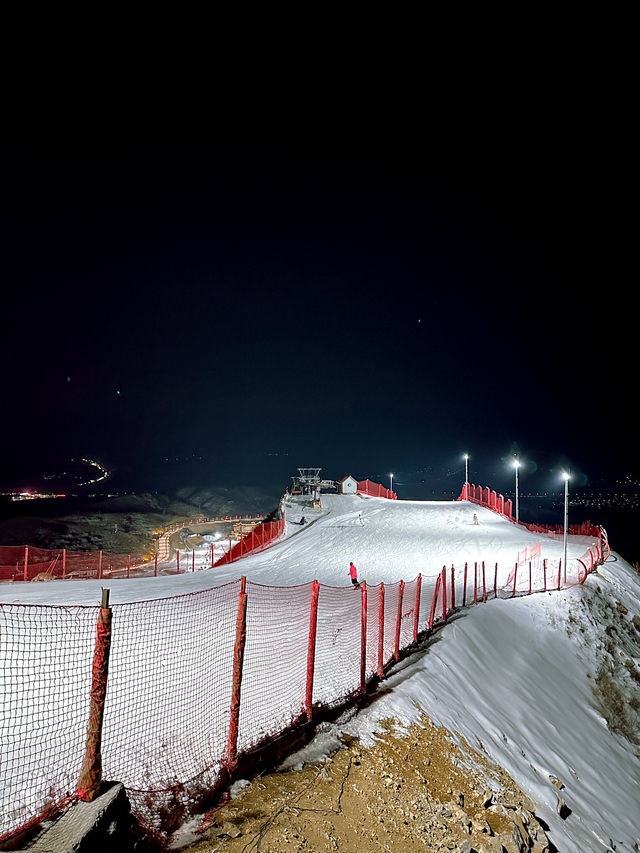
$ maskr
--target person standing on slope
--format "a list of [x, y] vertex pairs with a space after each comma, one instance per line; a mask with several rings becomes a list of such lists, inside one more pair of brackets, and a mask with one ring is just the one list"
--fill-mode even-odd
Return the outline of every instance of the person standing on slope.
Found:
[[359, 584], [357, 576], [357, 569], [353, 562], [350, 562], [349, 567], [349, 573], [353, 587], [355, 589], [359, 588]]

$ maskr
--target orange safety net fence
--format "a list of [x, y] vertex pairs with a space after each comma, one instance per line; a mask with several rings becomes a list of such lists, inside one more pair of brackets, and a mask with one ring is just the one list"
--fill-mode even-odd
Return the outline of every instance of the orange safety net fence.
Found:
[[63, 549], [45, 549], [32, 546], [0, 546], [0, 580], [27, 581], [42, 579], [86, 578], [107, 578], [125, 573], [135, 563], [142, 563], [142, 558], [124, 554], [116, 554], [103, 551], [80, 552]]
[[[478, 563], [444, 567], [433, 576], [357, 589], [310, 583], [289, 587], [273, 587], [240, 580], [210, 589], [164, 599], [113, 605], [106, 621], [104, 608], [0, 604], [0, 841], [6, 840], [88, 792], [102, 778], [123, 782], [138, 820], [152, 833], [165, 834], [190, 812], [197, 812], [201, 799], [232, 772], [239, 758], [324, 708], [334, 708], [365, 691], [414, 641], [456, 608], [582, 582], [604, 557], [596, 547], [565, 576], [561, 566], [543, 560], [535, 575], [528, 565], [501, 566]], [[84, 770], [92, 765], [98, 772], [87, 786]], [[103, 679], [96, 690], [96, 674]]]

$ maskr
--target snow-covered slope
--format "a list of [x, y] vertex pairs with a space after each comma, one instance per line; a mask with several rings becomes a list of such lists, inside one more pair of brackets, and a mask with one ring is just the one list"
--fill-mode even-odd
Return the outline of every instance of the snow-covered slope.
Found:
[[[619, 558], [588, 578], [586, 586], [511, 600], [498, 600], [463, 611], [440, 631], [440, 641], [402, 665], [400, 674], [384, 686], [393, 690], [375, 712], [378, 718], [386, 712], [406, 721], [414, 719], [417, 702], [435, 722], [462, 736], [505, 768], [534, 801], [539, 815], [551, 826], [550, 836], [562, 853], [632, 849], [640, 840], [640, 644], [640, 577]], [[558, 813], [558, 797], [563, 798], [571, 813], [564, 819]], [[552, 781], [553, 777], [565, 785], [561, 792]]]
[[[418, 719], [420, 707], [437, 723], [444, 725], [505, 767], [536, 804], [540, 816], [550, 825], [550, 836], [562, 853], [633, 849], [640, 838], [640, 577], [616, 553], [580, 587], [511, 600], [498, 600], [460, 611], [436, 634], [439, 641], [401, 662], [391, 673], [378, 700], [344, 724], [345, 729], [366, 738], [374, 731], [378, 720], [393, 716], [404, 722]], [[463, 502], [410, 502], [348, 496], [324, 496], [321, 511], [290, 503], [286, 508], [286, 537], [271, 549], [223, 567], [175, 576], [108, 582], [113, 603], [162, 597], [219, 584], [243, 575], [262, 584], [292, 585], [315, 578], [328, 585], [349, 586], [348, 565], [351, 559], [370, 584], [437, 575], [442, 566], [479, 560], [500, 564], [502, 577], [513, 566], [517, 552], [542, 540], [542, 557], [559, 559], [563, 541], [526, 532], [488, 510]], [[60, 581], [40, 584], [1, 584], [0, 601], [97, 604], [104, 581]], [[584, 537], [570, 537], [569, 557], [578, 557], [590, 542]], [[557, 810], [558, 797], [562, 797], [571, 813], [561, 818]], [[304, 514], [308, 524], [298, 524]]]
[[[183, 574], [124, 580], [56, 581], [40, 584], [18, 582], [0, 585], [0, 601], [20, 602], [96, 604], [100, 602], [102, 586], [110, 587], [112, 603], [159, 598], [206, 588], [245, 576], [250, 580], [266, 584], [287, 586], [315, 579], [331, 586], [349, 586], [348, 561], [354, 560], [361, 577], [370, 584], [414, 579], [420, 572], [425, 577], [435, 577], [445, 564], [461, 566], [466, 561], [498, 562], [506, 575], [513, 566], [519, 550], [534, 546], [542, 537], [515, 526], [490, 510], [464, 502], [436, 502], [396, 501], [360, 496], [322, 495], [322, 510], [313, 510], [292, 500], [285, 507], [285, 537], [270, 549], [225, 566], [190, 573], [191, 559], [183, 554]], [[542, 556], [557, 560], [562, 554], [562, 541], [543, 538]], [[590, 541], [585, 537], [571, 537], [569, 557], [581, 555]], [[203, 546], [201, 554], [196, 553], [196, 567], [207, 562], [208, 546]], [[478, 515], [479, 525], [473, 523], [474, 513]], [[308, 524], [299, 525], [303, 514]]]

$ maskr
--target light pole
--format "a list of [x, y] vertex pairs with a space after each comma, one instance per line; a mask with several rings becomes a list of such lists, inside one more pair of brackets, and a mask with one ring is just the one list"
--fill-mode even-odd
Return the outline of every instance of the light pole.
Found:
[[465, 497], [468, 501], [469, 497], [469, 455], [464, 453], [463, 457], [465, 461]]
[[563, 571], [565, 584], [566, 583], [567, 567], [567, 552], [568, 530], [568, 483], [571, 475], [563, 471], [562, 476], [564, 480], [564, 510], [563, 533]]
[[515, 506], [516, 522], [520, 521], [519, 520], [519, 473], [520, 461], [516, 458], [513, 463], [515, 468]]
[[390, 480], [390, 492], [393, 492], [393, 478], [394, 474], [392, 473], [389, 474]]

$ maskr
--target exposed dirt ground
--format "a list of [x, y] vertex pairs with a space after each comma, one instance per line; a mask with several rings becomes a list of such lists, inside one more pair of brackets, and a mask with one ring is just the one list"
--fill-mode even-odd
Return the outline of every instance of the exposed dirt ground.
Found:
[[510, 853], [551, 851], [555, 849], [534, 814], [532, 804], [504, 770], [491, 764], [482, 754], [465, 744], [463, 751], [455, 745], [446, 729], [435, 727], [427, 717], [402, 734], [388, 723], [372, 747], [364, 748], [358, 740], [351, 740], [326, 760], [294, 771], [265, 773], [246, 786], [226, 805], [208, 814], [200, 842], [188, 847], [188, 853], [303, 853], [385, 851], [408, 853], [427, 850], [466, 853]]

